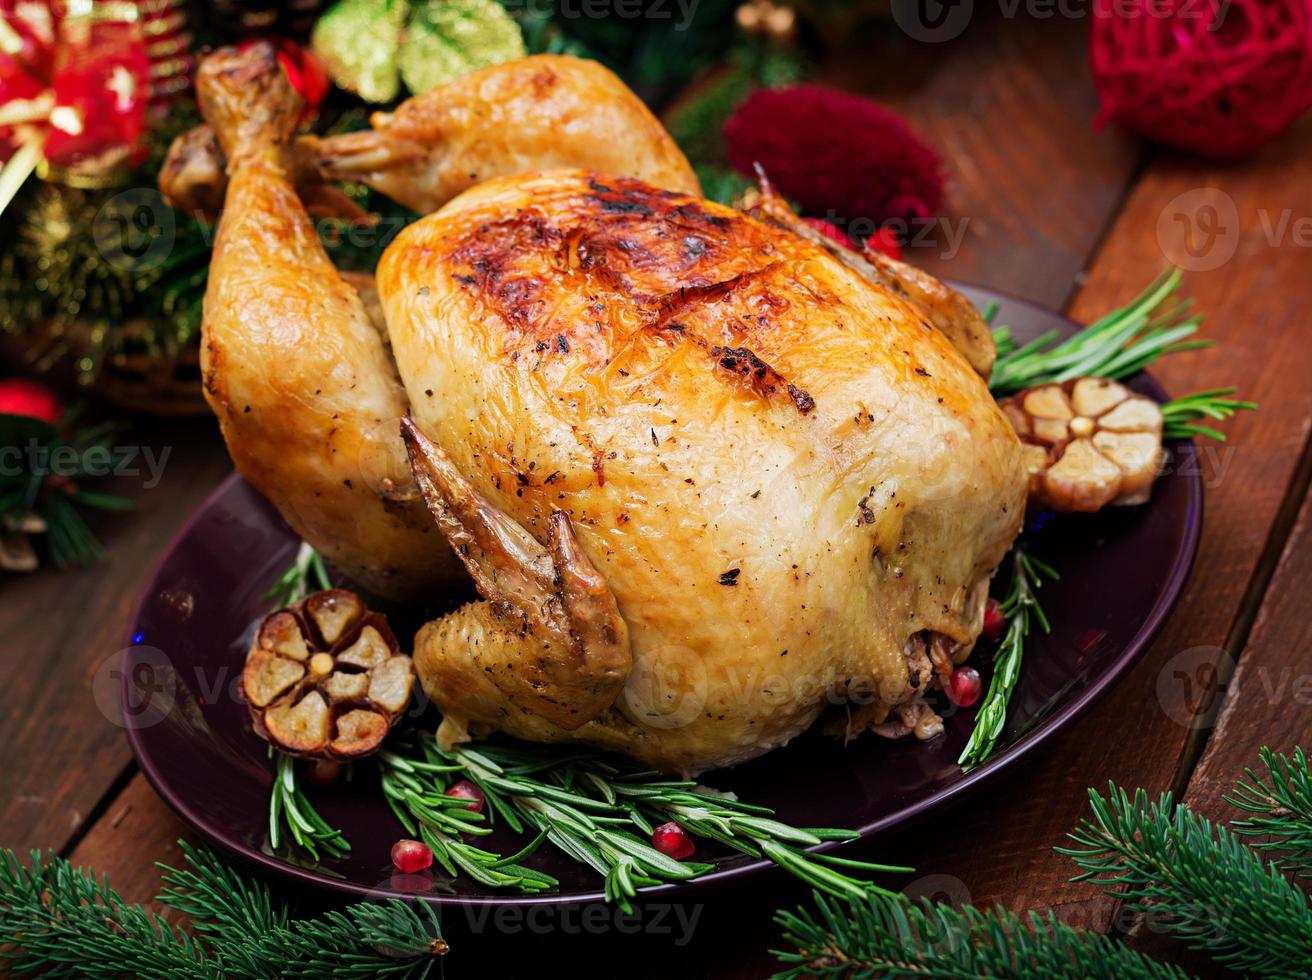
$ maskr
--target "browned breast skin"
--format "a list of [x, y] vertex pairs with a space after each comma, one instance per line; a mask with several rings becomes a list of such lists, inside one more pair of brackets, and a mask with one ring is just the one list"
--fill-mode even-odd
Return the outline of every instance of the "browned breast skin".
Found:
[[222, 50], [205, 61], [196, 82], [202, 110], [218, 136], [228, 161], [229, 185], [213, 254], [204, 308], [202, 362], [206, 398], [218, 417], [232, 458], [243, 475], [273, 502], [296, 531], [360, 583], [387, 596], [415, 595], [461, 573], [426, 511], [405, 460], [398, 424], [409, 408], [382, 336], [369, 318], [359, 295], [339, 276], [323, 250], [289, 178], [293, 165], [288, 141], [300, 108], [268, 45], [246, 51]]
[[627, 626], [633, 665], [612, 707], [570, 731], [508, 695], [496, 669], [554, 653], [480, 604], [427, 626], [417, 640], [416, 663], [426, 688], [448, 717], [448, 737], [468, 726], [489, 726], [537, 740], [580, 740], [616, 749], [663, 768], [698, 770], [751, 758], [794, 737], [828, 705], [861, 693], [876, 723], [908, 695], [907, 642], [925, 629], [964, 645], [978, 635], [984, 582], [1008, 548], [1022, 517], [1026, 487], [1018, 441], [969, 362], [907, 299], [865, 280], [812, 243], [729, 209], [631, 180], [558, 171], [486, 182], [405, 231], [383, 256], [377, 283], [415, 421], [489, 506], [545, 547], [554, 512], [568, 514], [580, 547], [612, 595]]
[[583, 167], [610, 175], [638, 177], [658, 187], [700, 193], [698, 182], [682, 152], [644, 104], [617, 76], [596, 62], [566, 56], [540, 55], [484, 68], [404, 102], [394, 113], [374, 113], [371, 130], [325, 139], [304, 138], [304, 143], [327, 177], [361, 181], [420, 213], [432, 212], [464, 190], [492, 178], [551, 168]]

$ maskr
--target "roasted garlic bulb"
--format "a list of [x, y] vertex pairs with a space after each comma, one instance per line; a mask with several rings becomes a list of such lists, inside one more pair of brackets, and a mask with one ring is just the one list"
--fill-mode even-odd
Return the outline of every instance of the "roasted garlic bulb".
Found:
[[257, 733], [285, 753], [325, 759], [355, 759], [375, 752], [409, 702], [415, 672], [410, 658], [400, 653], [397, 642], [383, 615], [369, 611], [357, 595], [341, 588], [316, 592], [296, 605], [271, 614], [262, 621], [243, 669], [242, 689], [249, 706]]
[[1095, 512], [1108, 505], [1131, 505], [1146, 502], [1162, 464], [1163, 413], [1155, 402], [1110, 379], [1088, 377], [1030, 388], [999, 402], [1024, 445], [1024, 457], [1030, 477], [1030, 501], [1063, 512]]

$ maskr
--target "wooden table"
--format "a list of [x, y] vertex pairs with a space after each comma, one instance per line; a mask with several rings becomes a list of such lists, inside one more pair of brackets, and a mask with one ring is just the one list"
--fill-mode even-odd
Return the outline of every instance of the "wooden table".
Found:
[[[1085, 788], [1108, 783], [1173, 791], [1209, 816], [1232, 816], [1221, 797], [1263, 744], [1282, 750], [1312, 741], [1305, 661], [1312, 635], [1308, 601], [1312, 569], [1309, 423], [1312, 419], [1312, 118], [1243, 165], [1217, 166], [1090, 129], [1097, 103], [1085, 67], [1085, 24], [1070, 19], [992, 21], [981, 14], [962, 37], [943, 45], [917, 45], [888, 29], [826, 59], [822, 79], [874, 97], [906, 114], [946, 157], [950, 176], [949, 221], [910, 256], [936, 272], [993, 286], [1089, 319], [1135, 295], [1171, 258], [1191, 266], [1182, 289], [1196, 300], [1217, 349], [1173, 357], [1153, 369], [1173, 393], [1232, 384], [1262, 405], [1229, 424], [1229, 443], [1207, 448], [1206, 518], [1201, 550], [1182, 600], [1150, 652], [1097, 708], [1023, 767], [965, 804], [870, 850], [870, 854], [912, 864], [957, 897], [1019, 909], [1056, 909], [1064, 919], [1100, 930], [1126, 929], [1113, 901], [1093, 887], [1068, 883], [1073, 866], [1051, 851], [1086, 811]], [[105, 525], [108, 561], [92, 569], [8, 579], [0, 619], [0, 683], [8, 708], [0, 714], [0, 841], [16, 849], [47, 848], [104, 872], [129, 899], [149, 901], [159, 878], [153, 861], [177, 862], [176, 838], [191, 836], [138, 774], [124, 738], [97, 705], [98, 674], [125, 643], [129, 611], [153, 564], [183, 519], [230, 468], [213, 425], [208, 421], [141, 425], [139, 443], [171, 451], [162, 482], [151, 490], [120, 480], [138, 509]], [[802, 890], [779, 875], [713, 894], [699, 910], [690, 942], [680, 943], [682, 929], [635, 936], [497, 924], [449, 916], [453, 975], [535, 975], [545, 962], [586, 975], [622, 970], [634, 976], [758, 976], [769, 970], [770, 910], [802, 899]], [[1152, 936], [1131, 935], [1130, 942], [1159, 949]], [[965, 221], [959, 250], [949, 240]]]

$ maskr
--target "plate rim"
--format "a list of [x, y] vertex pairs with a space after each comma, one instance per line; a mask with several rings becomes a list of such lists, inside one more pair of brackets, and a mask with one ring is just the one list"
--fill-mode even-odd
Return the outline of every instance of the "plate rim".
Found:
[[[934, 810], [950, 808], [1015, 765], [1081, 718], [1138, 663], [1163, 627], [1193, 569], [1201, 539], [1204, 505], [1203, 482], [1197, 466], [1181, 466], [1178, 472], [1187, 478], [1186, 527], [1176, 561], [1147, 617], [1104, 674], [1086, 690], [1038, 724], [992, 760], [972, 770], [956, 782], [902, 808], [852, 829], [857, 836], [845, 841], [826, 841], [807, 850], [821, 854], [844, 847], [867, 846], [900, 826]], [[415, 895], [377, 886], [370, 888], [295, 865], [229, 837], [210, 826], [204, 817], [162, 779], [135, 726], [124, 727], [136, 763], [153, 789], [184, 823], [211, 844], [243, 862], [265, 869], [273, 876], [310, 887], [367, 900], [395, 898], [451, 907], [573, 905], [607, 901], [604, 891], [530, 895], [512, 894], [463, 895], [430, 893]], [[159, 554], [133, 607], [128, 633], [130, 655], [145, 606], [167, 562], [211, 506], [244, 479], [235, 470], [227, 475], [190, 513]], [[636, 901], [717, 886], [773, 871], [783, 873], [772, 861], [763, 858], [743, 864], [715, 869], [693, 879], [639, 888]], [[1057, 318], [1078, 329], [1080, 325], [1060, 311], [1006, 291], [971, 282], [946, 280], [951, 286], [974, 291]], [[1154, 397], [1165, 400], [1169, 394], [1149, 371], [1134, 376], [1146, 382]], [[1194, 440], [1176, 441], [1182, 464], [1196, 461], [1197, 451]], [[122, 670], [119, 701], [126, 706], [130, 693], [130, 671]]]

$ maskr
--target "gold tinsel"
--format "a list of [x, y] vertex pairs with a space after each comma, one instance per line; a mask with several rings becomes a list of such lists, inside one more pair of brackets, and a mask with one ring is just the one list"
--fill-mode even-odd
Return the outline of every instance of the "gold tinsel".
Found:
[[475, 69], [526, 56], [526, 47], [518, 25], [497, 0], [422, 0], [408, 3], [401, 0], [342, 0], [317, 20], [311, 42], [335, 83], [374, 103], [390, 102], [399, 96], [401, 80], [414, 93], [424, 92]]

